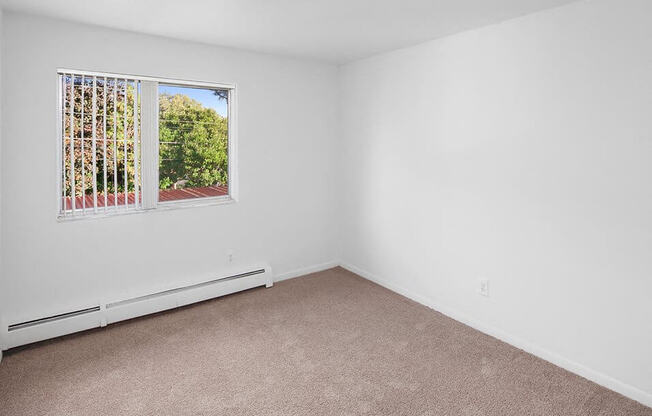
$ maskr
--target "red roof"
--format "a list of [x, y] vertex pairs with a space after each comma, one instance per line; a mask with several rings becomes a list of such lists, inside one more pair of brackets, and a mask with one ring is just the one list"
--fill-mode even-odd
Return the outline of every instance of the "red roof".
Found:
[[[203, 187], [179, 189], [171, 189], [159, 190], [159, 202], [183, 200], [207, 197], [216, 197], [228, 195], [228, 186], [209, 186]], [[84, 198], [86, 208], [94, 208], [94, 199], [92, 195], [87, 195], [84, 197], [79, 196], [75, 198], [75, 208], [78, 209], [82, 207]], [[112, 206], [116, 205], [120, 206], [125, 204], [125, 197], [124, 193], [118, 193], [117, 200], [113, 194], [107, 194], [107, 205]], [[97, 200], [98, 208], [104, 207], [104, 194], [97, 194]], [[131, 192], [127, 194], [128, 204], [134, 204], [135, 200], [135, 194]], [[72, 209], [71, 204], [71, 197], [66, 197], [66, 210]], [[138, 196], [142, 199], [142, 194]]]

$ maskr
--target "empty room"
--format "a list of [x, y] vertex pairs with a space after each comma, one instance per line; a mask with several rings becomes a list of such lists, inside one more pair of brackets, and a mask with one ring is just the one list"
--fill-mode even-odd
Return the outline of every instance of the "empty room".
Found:
[[0, 416], [187, 415], [652, 416], [652, 0], [0, 0]]

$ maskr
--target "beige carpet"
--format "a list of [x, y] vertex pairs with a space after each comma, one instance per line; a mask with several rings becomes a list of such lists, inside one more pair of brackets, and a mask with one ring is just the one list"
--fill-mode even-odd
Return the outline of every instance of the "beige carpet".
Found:
[[362, 415], [559, 415], [652, 416], [652, 410], [470, 328], [339, 268], [279, 283], [270, 289], [260, 288], [176, 310], [8, 352], [0, 366], [0, 415]]

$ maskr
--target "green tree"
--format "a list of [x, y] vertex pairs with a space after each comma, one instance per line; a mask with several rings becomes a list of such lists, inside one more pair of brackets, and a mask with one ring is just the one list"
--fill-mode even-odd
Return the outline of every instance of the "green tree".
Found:
[[[105, 87], [103, 78], [96, 81], [95, 119], [93, 116], [93, 79], [76, 77], [73, 84], [71, 77], [66, 77], [63, 84], [66, 99], [62, 121], [64, 137], [62, 153], [65, 176], [64, 188], [67, 196], [91, 195], [95, 184], [99, 194], [125, 192], [125, 178], [128, 192], [134, 191], [135, 170], [134, 160], [134, 86], [129, 82], [108, 80]], [[159, 138], [160, 142], [159, 163], [160, 189], [220, 185], [228, 184], [228, 119], [219, 115], [215, 110], [203, 107], [201, 103], [181, 93], [173, 96], [164, 94], [159, 97]], [[75, 187], [73, 192], [70, 172], [72, 162], [74, 166]], [[105, 164], [107, 176], [106, 190], [104, 184]], [[93, 131], [95, 131], [95, 152], [93, 152]], [[70, 137], [75, 137], [72, 146], [72, 158]], [[94, 177], [93, 166], [94, 161], [96, 168]]]
[[[124, 192], [125, 175], [127, 175], [128, 191], [133, 191], [134, 187], [135, 170], [133, 161], [134, 147], [134, 89], [133, 84], [110, 80], [105, 83], [103, 79], [97, 79], [96, 83], [95, 118], [93, 118], [93, 78], [75, 77], [74, 84], [69, 76], [64, 79], [65, 99], [62, 126], [64, 137], [62, 153], [65, 178], [64, 188], [67, 196], [74, 195], [79, 196], [92, 194], [94, 182], [99, 194], [105, 193]], [[72, 193], [71, 163], [74, 163], [75, 189]], [[107, 172], [107, 186], [104, 190], [104, 174], [105, 164]], [[93, 131], [95, 131], [95, 152], [93, 152]], [[73, 137], [72, 150], [74, 155], [71, 159], [71, 137]], [[94, 159], [96, 168], [93, 177], [93, 165]], [[128, 158], [125, 166], [125, 153]], [[103, 116], [106, 110], [106, 120]]]
[[228, 183], [228, 126], [227, 119], [221, 116], [213, 109], [207, 108], [197, 101], [182, 94], [171, 95], [163, 94], [159, 97], [159, 137], [160, 141], [159, 164], [160, 189], [187, 187], [197, 187], [215, 185], [222, 185]]

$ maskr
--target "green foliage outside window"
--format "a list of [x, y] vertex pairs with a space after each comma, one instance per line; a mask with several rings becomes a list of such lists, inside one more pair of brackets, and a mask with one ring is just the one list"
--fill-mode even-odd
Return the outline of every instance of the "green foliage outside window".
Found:
[[[84, 110], [83, 123], [81, 114], [82, 104], [81, 92], [82, 86], [78, 78], [75, 83], [75, 102], [71, 130], [70, 104], [69, 99], [71, 92], [69, 78], [66, 87], [67, 100], [63, 116], [64, 128], [63, 168], [66, 173], [64, 187], [67, 196], [71, 195], [70, 163], [74, 163], [75, 183], [74, 196], [92, 195], [94, 181], [99, 194], [125, 191], [125, 174], [127, 178], [127, 191], [133, 192], [135, 175], [133, 158], [134, 152], [133, 136], [134, 88], [132, 84], [127, 84], [126, 125], [126, 147], [125, 142], [125, 120], [124, 83], [119, 82], [117, 87], [112, 83], [107, 83], [106, 96], [106, 144], [104, 140], [104, 87], [101, 80], [97, 82], [96, 119], [92, 118], [92, 84], [86, 80], [84, 88], [85, 93], [83, 103]], [[161, 189], [194, 187], [228, 184], [228, 127], [227, 118], [183, 94], [170, 95], [162, 94], [159, 98], [159, 138], [160, 142], [159, 163], [159, 184]], [[93, 128], [96, 136], [96, 176], [93, 178], [93, 151], [92, 144]], [[75, 138], [73, 145], [74, 158], [70, 154], [70, 136]], [[107, 183], [104, 190], [104, 169], [106, 159]], [[84, 150], [81, 144], [82, 128], [84, 139]], [[116, 88], [115, 111], [113, 93]], [[226, 98], [216, 93], [218, 100]], [[82, 176], [86, 184], [82, 190]], [[128, 159], [125, 165], [125, 153]], [[84, 166], [82, 175], [82, 159]]]
[[227, 119], [221, 116], [213, 109], [204, 107], [198, 102], [182, 94], [172, 95], [163, 94], [159, 98], [160, 111], [159, 126], [160, 149], [159, 154], [159, 184], [161, 189], [166, 189], [174, 187], [198, 187], [214, 185], [224, 185], [228, 183], [228, 128]]

